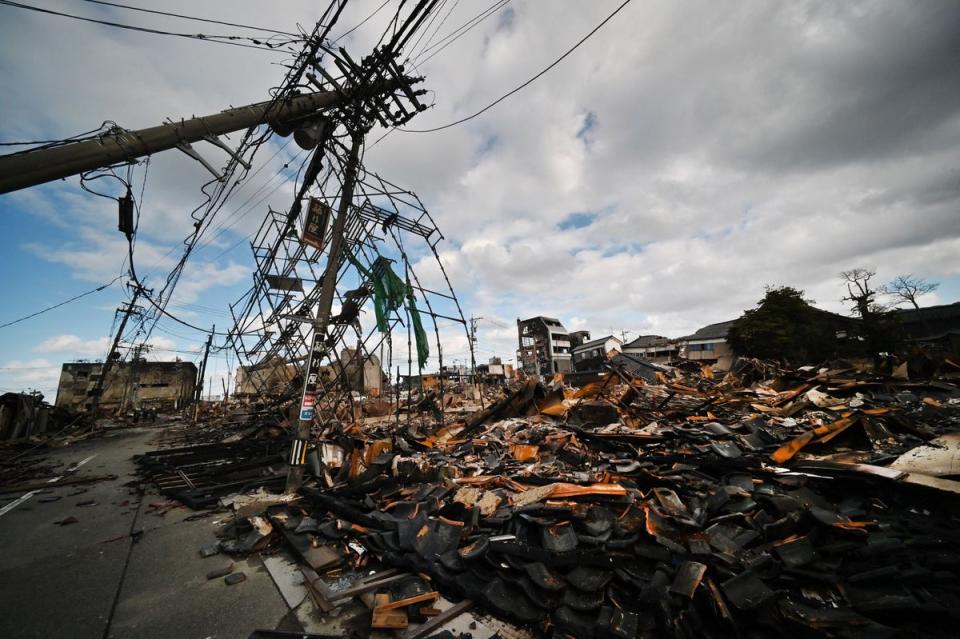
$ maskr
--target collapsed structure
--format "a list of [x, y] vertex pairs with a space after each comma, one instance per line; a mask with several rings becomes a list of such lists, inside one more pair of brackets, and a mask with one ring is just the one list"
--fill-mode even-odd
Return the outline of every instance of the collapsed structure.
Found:
[[[579, 388], [530, 379], [492, 397], [485, 409], [464, 405], [462, 414], [443, 417], [423, 400], [397, 425], [392, 416], [362, 418], [318, 430], [310, 480], [295, 501], [265, 494], [233, 504], [238, 518], [224, 530], [216, 552], [240, 554], [283, 546], [301, 556], [305, 583], [319, 611], [325, 613], [359, 595], [381, 593], [371, 603], [373, 615], [355, 618], [349, 627], [359, 637], [379, 628], [410, 628], [407, 636], [423, 636], [473, 609], [485, 611], [521, 630], [572, 637], [743, 636], [949, 636], [958, 600], [960, 483], [944, 476], [960, 474], [953, 463], [960, 424], [960, 367], [946, 362], [933, 379], [912, 380], [838, 368], [784, 370], [759, 361], [741, 360], [722, 378], [710, 368], [658, 374], [652, 384], [612, 364], [603, 378]], [[235, 486], [279, 485], [277, 439], [258, 434], [229, 445], [231, 456], [248, 449], [247, 457], [225, 464], [224, 445], [208, 445], [209, 464], [173, 449], [144, 456], [141, 467], [173, 497], [209, 506]], [[161, 482], [187, 471], [194, 487]], [[266, 460], [251, 475], [250, 455]]]

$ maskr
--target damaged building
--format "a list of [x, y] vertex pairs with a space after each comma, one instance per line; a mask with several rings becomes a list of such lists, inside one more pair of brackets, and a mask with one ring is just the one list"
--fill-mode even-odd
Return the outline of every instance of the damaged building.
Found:
[[517, 365], [524, 374], [547, 376], [557, 373], [566, 373], [572, 371], [570, 334], [558, 319], [540, 316], [524, 320], [517, 319], [519, 343], [517, 354]]
[[103, 363], [95, 362], [76, 362], [63, 364], [59, 381], [55, 406], [78, 411], [86, 410], [90, 406], [97, 387], [101, 385], [100, 409], [111, 411], [146, 408], [173, 411], [183, 408], [192, 401], [197, 383], [197, 368], [192, 362], [178, 361], [171, 362], [136, 360], [127, 362], [117, 362], [109, 367], [106, 379], [100, 380]]
[[260, 364], [238, 367], [236, 375], [235, 396], [239, 398], [253, 398], [260, 394], [267, 395], [279, 394], [285, 391], [290, 383], [298, 374], [296, 365], [284, 362], [281, 358], [272, 358]]
[[607, 336], [586, 342], [572, 348], [572, 362], [575, 372], [589, 372], [602, 370], [606, 362], [622, 351], [623, 341], [612, 335]]
[[362, 349], [354, 348], [344, 348], [341, 353], [340, 362], [343, 368], [344, 376], [350, 389], [354, 391], [376, 397], [381, 395], [386, 386], [386, 376], [382, 369], [379, 357], [373, 354], [363, 354]]
[[481, 383], [497, 385], [503, 384], [509, 381], [513, 378], [513, 365], [509, 363], [504, 364], [501, 358], [492, 356], [486, 364], [477, 364], [476, 369], [477, 381]]

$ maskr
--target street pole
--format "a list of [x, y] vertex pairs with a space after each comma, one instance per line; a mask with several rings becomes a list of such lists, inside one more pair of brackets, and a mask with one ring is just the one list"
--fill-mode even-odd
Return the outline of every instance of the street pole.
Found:
[[101, 368], [100, 376], [93, 390], [91, 403], [88, 409], [89, 414], [94, 414], [99, 404], [103, 389], [108, 374], [116, 357], [117, 350], [128, 320], [135, 309], [138, 298], [142, 291], [140, 286], [134, 287], [134, 295], [130, 303], [123, 309], [124, 314], [104, 363]]
[[112, 130], [93, 138], [51, 147], [29, 150], [0, 157], [0, 194], [71, 176], [87, 171], [123, 162], [128, 162], [187, 143], [191, 143], [265, 123], [278, 124], [304, 117], [361, 98], [372, 97], [399, 89], [408, 79], [394, 78], [349, 92], [327, 91], [296, 96], [281, 102], [268, 101], [225, 110], [219, 113], [179, 121], [139, 130]]
[[471, 368], [471, 380], [478, 394], [482, 410], [484, 407], [482, 388], [477, 381], [476, 375], [475, 348], [477, 343], [476, 330], [477, 324], [480, 318], [471, 316], [470, 321], [470, 346]]
[[337, 216], [334, 222], [326, 266], [323, 276], [321, 289], [304, 379], [304, 385], [300, 405], [297, 426], [292, 431], [290, 457], [285, 492], [289, 494], [295, 493], [302, 485], [311, 429], [317, 398], [317, 384], [321, 362], [326, 351], [325, 334], [329, 323], [339, 268], [339, 260], [344, 238], [344, 231], [355, 188], [359, 159], [359, 150], [363, 140], [363, 133], [358, 130], [352, 133], [352, 143], [345, 169]]
[[215, 331], [215, 325], [213, 325], [205, 345], [204, 355], [198, 375], [198, 382], [195, 391], [193, 418], [192, 422], [196, 423], [201, 399], [209, 352]]
[[144, 348], [144, 344], [139, 344], [134, 348], [131, 360], [130, 373], [128, 377], [128, 382], [124, 390], [123, 398], [117, 413], [119, 415], [123, 414], [129, 398], [129, 405], [132, 410], [136, 411], [137, 397], [137, 391], [139, 384], [139, 362]]

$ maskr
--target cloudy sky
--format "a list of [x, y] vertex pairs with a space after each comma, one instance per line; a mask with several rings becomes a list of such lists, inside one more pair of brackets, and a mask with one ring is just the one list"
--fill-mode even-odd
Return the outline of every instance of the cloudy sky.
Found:
[[[924, 305], [960, 300], [960, 4], [952, 0], [864, 2], [693, 2], [634, 0], [597, 34], [547, 75], [480, 117], [435, 133], [394, 132], [366, 151], [365, 166], [421, 196], [446, 237], [440, 252], [467, 314], [481, 315], [478, 357], [514, 357], [517, 318], [543, 314], [560, 318], [569, 329], [681, 336], [711, 322], [732, 319], [757, 302], [767, 284], [800, 287], [823, 308], [844, 311], [838, 271], [855, 267], [875, 268], [880, 282], [908, 272], [942, 284]], [[94, 129], [107, 119], [133, 129], [264, 99], [283, 76], [283, 54], [120, 30], [0, 5], [0, 141], [55, 139]], [[122, 273], [126, 242], [116, 230], [116, 203], [84, 192], [73, 179], [0, 196], [3, 284], [0, 324], [111, 281]], [[438, 126], [473, 113], [544, 68], [610, 13], [620, 3], [514, 0], [429, 60], [430, 50], [416, 62], [434, 106], [408, 125], [416, 130]], [[200, 326], [231, 324], [225, 309], [249, 285], [252, 260], [246, 240], [268, 210], [288, 208], [292, 190], [283, 164], [298, 159], [290, 148], [272, 144], [259, 150], [256, 174], [223, 212], [211, 241], [190, 262], [171, 309]], [[26, 322], [0, 329], [0, 390], [39, 388], [53, 400], [60, 362], [105, 355], [115, 307], [126, 298], [122, 278], [109, 288]], [[149, 162], [137, 250], [137, 271], [158, 280], [173, 263], [208, 174], [194, 160], [170, 150]], [[320, 2], [132, 0], [128, 4], [286, 31], [313, 24], [323, 7]], [[71, 0], [31, 0], [27, 3], [85, 16], [172, 31], [258, 35], [240, 28], [198, 23]], [[161, 323], [152, 340], [155, 357], [195, 359], [204, 336], [176, 324]], [[379, 36], [392, 9], [388, 6], [339, 43], [361, 57]], [[436, 41], [486, 8], [490, 1], [448, 2]], [[370, 14], [381, 2], [351, 0], [334, 34], [341, 34]], [[217, 167], [226, 160], [213, 146], [196, 146]], [[463, 340], [447, 347], [452, 358], [465, 356]], [[217, 358], [212, 372], [222, 376], [230, 362]], [[115, 197], [118, 186], [103, 179], [96, 184]], [[134, 182], [141, 185], [145, 167], [136, 168]]]

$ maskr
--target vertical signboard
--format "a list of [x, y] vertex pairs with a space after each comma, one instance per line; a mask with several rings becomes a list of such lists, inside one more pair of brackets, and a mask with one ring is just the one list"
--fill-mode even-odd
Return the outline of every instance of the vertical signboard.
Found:
[[329, 222], [331, 210], [328, 204], [315, 198], [311, 198], [309, 203], [306, 222], [304, 228], [302, 240], [303, 243], [321, 250], [324, 245], [324, 238]]

